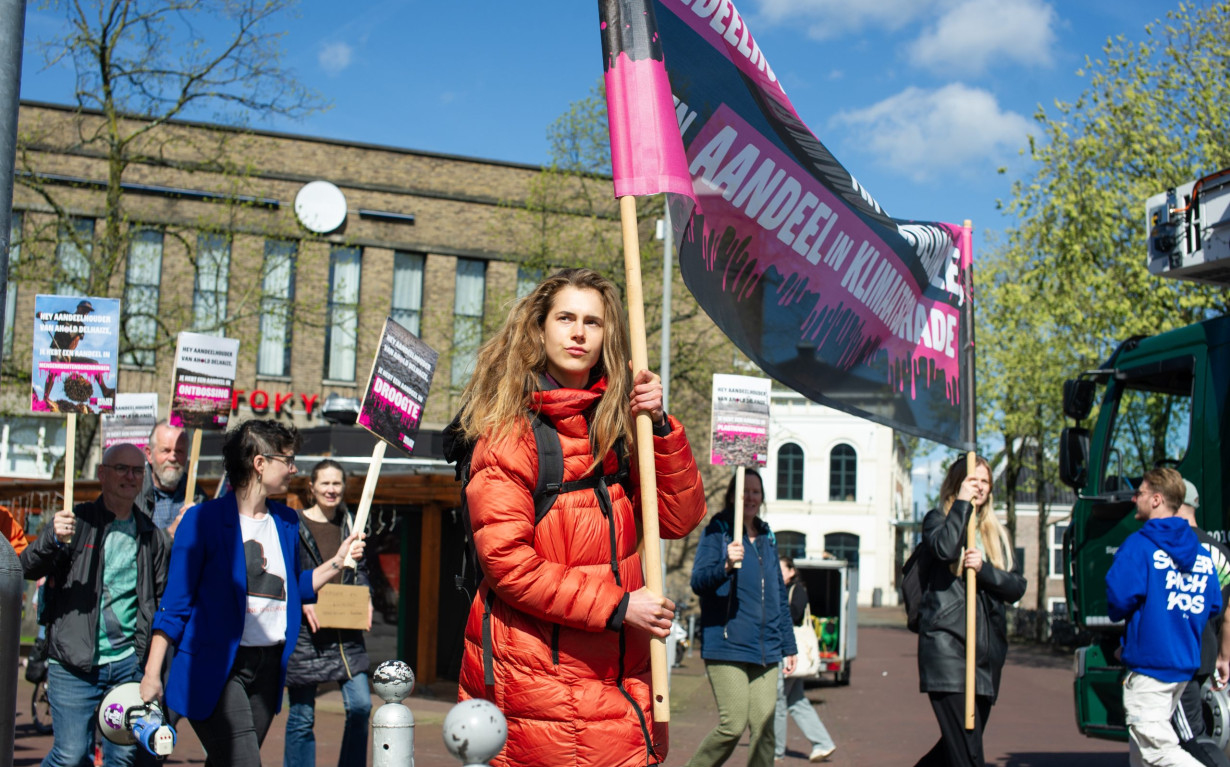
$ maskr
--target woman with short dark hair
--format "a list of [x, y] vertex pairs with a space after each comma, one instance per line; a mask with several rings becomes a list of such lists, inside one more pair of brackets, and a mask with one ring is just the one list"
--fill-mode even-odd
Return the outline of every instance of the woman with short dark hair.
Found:
[[154, 633], [140, 689], [143, 700], [150, 701], [162, 694], [161, 671], [168, 646], [176, 646], [166, 688], [166, 704], [190, 721], [207, 753], [207, 766], [260, 767], [260, 745], [280, 704], [287, 663], [299, 632], [301, 603], [315, 601], [315, 592], [341, 569], [347, 552], [356, 559], [362, 558], [364, 545], [355, 532], [342, 542], [336, 555], [313, 570], [300, 570], [297, 514], [270, 496], [285, 494], [291, 477], [296, 473], [294, 453], [300, 442], [297, 431], [271, 420], [249, 420], [228, 433], [223, 448], [224, 465], [235, 492], [186, 510], [175, 537], [165, 591], [153, 624]]

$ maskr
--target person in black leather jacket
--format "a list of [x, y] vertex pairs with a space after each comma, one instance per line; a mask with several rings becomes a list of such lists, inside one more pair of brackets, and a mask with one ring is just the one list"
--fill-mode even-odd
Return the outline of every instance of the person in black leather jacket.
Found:
[[[941, 508], [931, 510], [924, 519], [922, 536], [924, 593], [920, 609], [918, 656], [920, 691], [928, 694], [942, 734], [935, 746], [917, 762], [916, 767], [984, 766], [982, 735], [999, 690], [1000, 677], [1007, 650], [1006, 605], [1017, 601], [1025, 594], [1026, 579], [1013, 571], [1012, 550], [1006, 531], [992, 510], [991, 469], [985, 459], [978, 457], [974, 474], [968, 477], [964, 455], [950, 467], [940, 488]], [[977, 572], [977, 635], [975, 685], [976, 702], [975, 729], [964, 729], [966, 612], [965, 567]], [[965, 551], [966, 532], [971, 516], [976, 516], [977, 547]]]

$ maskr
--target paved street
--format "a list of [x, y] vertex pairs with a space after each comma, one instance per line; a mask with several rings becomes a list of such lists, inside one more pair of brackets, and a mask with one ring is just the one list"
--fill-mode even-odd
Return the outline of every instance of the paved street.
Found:
[[[939, 732], [925, 697], [918, 693], [914, 635], [903, 629], [900, 608], [861, 611], [866, 625], [860, 626], [859, 651], [849, 687], [818, 686], [807, 691], [839, 747], [832, 764], [865, 765], [910, 765], [936, 741]], [[999, 703], [992, 712], [986, 740], [988, 763], [1003, 767], [1114, 767], [1126, 764], [1126, 744], [1086, 739], [1075, 730], [1071, 693], [1071, 658], [1048, 650], [1015, 645], [1011, 648]], [[714, 703], [698, 655], [673, 672], [671, 746], [668, 764], [682, 765], [716, 721]], [[432, 689], [435, 699], [414, 695], [409, 702], [416, 719], [416, 763], [420, 765], [456, 764], [443, 748], [440, 724], [455, 699], [455, 685], [440, 683]], [[316, 726], [319, 765], [335, 764], [342, 726], [340, 693], [332, 691], [320, 696]], [[23, 681], [19, 690], [18, 737], [14, 765], [37, 765], [52, 739], [33, 735], [28, 708], [31, 688]], [[176, 752], [167, 764], [203, 764], [203, 753], [189, 725], [184, 725]], [[285, 713], [276, 718], [263, 750], [266, 765], [281, 764]], [[786, 765], [805, 764], [808, 746], [792, 723]], [[746, 764], [746, 739], [729, 764]]]

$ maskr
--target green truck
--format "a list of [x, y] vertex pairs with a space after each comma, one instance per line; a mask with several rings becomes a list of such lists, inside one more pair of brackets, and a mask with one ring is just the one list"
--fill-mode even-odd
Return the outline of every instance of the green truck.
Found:
[[[1226, 542], [1230, 519], [1230, 499], [1222, 482], [1230, 473], [1230, 436], [1226, 413], [1230, 389], [1230, 317], [1223, 316], [1154, 336], [1124, 340], [1103, 365], [1064, 383], [1063, 412], [1077, 423], [1061, 431], [1059, 477], [1078, 494], [1062, 545], [1066, 595], [1072, 620], [1092, 636], [1092, 642], [1076, 651], [1074, 688], [1077, 722], [1081, 732], [1092, 737], [1127, 740], [1121, 685], [1124, 668], [1114, 657], [1124, 626], [1109, 619], [1104, 579], [1119, 545], [1141, 525], [1135, 521], [1132, 494], [1146, 471], [1157, 466], [1172, 466], [1200, 489], [1199, 525], [1216, 538]], [[1151, 271], [1160, 275], [1230, 286], [1230, 174], [1224, 171], [1153, 197], [1146, 203]], [[1209, 735], [1224, 749], [1230, 739], [1230, 697], [1206, 685], [1204, 698]]]

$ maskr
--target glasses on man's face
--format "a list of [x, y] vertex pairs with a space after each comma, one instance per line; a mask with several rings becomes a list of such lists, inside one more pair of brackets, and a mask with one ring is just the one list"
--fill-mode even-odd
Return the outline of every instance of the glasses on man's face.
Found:
[[295, 457], [292, 453], [288, 455], [284, 454], [262, 454], [267, 460], [276, 460], [284, 462], [289, 467], [295, 467]]
[[134, 476], [144, 473], [144, 465], [110, 464], [100, 464], [118, 474], [129, 476]]

